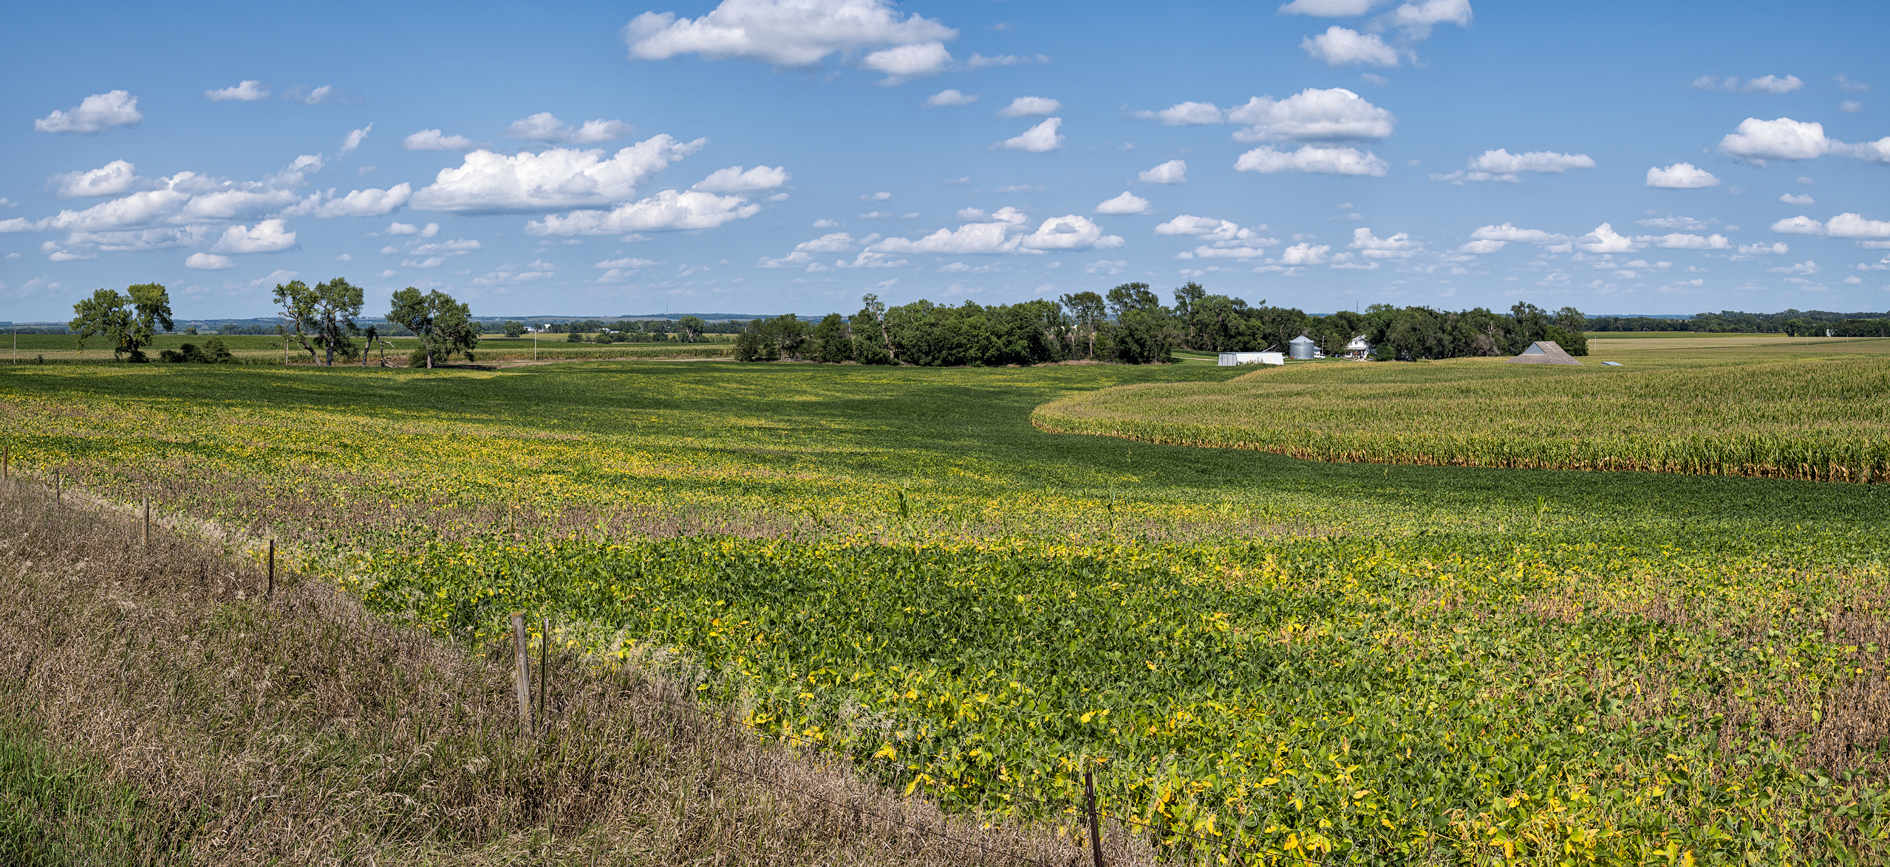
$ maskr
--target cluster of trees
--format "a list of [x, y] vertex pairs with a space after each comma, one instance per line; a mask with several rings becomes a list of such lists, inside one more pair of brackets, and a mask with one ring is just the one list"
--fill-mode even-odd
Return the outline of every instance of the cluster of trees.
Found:
[[[345, 364], [358, 358], [364, 367], [369, 351], [379, 347], [385, 364], [385, 347], [390, 345], [379, 326], [361, 327], [357, 320], [364, 303], [362, 290], [340, 277], [311, 287], [299, 280], [275, 286], [274, 295], [282, 322], [279, 328], [285, 339], [307, 351], [311, 361], [333, 366], [338, 356]], [[385, 322], [419, 338], [419, 345], [408, 358], [408, 365], [431, 368], [460, 354], [472, 362], [480, 334], [467, 305], [438, 290], [423, 294], [415, 287], [395, 291]], [[364, 342], [358, 347], [354, 341], [357, 336]]]
[[[736, 321], [708, 322], [696, 316], [686, 315], [675, 320], [659, 319], [583, 320], [546, 323], [540, 330], [544, 333], [564, 333], [568, 342], [583, 342], [585, 334], [596, 335], [591, 342], [658, 342], [673, 341], [687, 343], [701, 342], [704, 335], [716, 333], [732, 334], [740, 331], [744, 323]], [[509, 321], [502, 324], [502, 330], [509, 337], [521, 337], [529, 330], [525, 322]]]
[[[387, 341], [378, 326], [361, 327], [357, 321], [364, 302], [362, 289], [338, 278], [311, 287], [299, 280], [275, 286], [274, 300], [281, 308], [276, 332], [308, 353], [311, 360], [332, 366], [338, 358], [348, 362], [358, 357], [365, 366], [368, 350], [381, 346], [384, 364]], [[102, 288], [74, 305], [75, 316], [68, 325], [82, 352], [88, 339], [101, 336], [113, 345], [114, 358], [138, 363], [150, 360], [145, 352], [160, 331], [175, 330], [167, 287], [157, 283], [131, 285], [124, 293]], [[424, 294], [411, 287], [395, 293], [387, 322], [420, 338], [420, 345], [409, 358], [409, 365], [430, 367], [457, 354], [471, 361], [480, 334], [465, 304], [438, 290]], [[160, 360], [177, 363], [235, 363], [235, 358], [221, 339], [211, 338], [201, 347], [191, 343], [160, 353]]]
[[1677, 318], [1621, 316], [1592, 317], [1589, 321], [1590, 330], [1616, 332], [1776, 333], [1792, 336], [1822, 336], [1827, 328], [1836, 336], [1890, 336], [1885, 330], [1890, 320], [1890, 313], [1810, 311], [1788, 310], [1771, 314], [1724, 311]]
[[1480, 308], [1458, 312], [1377, 304], [1363, 312], [1342, 311], [1324, 317], [1210, 293], [1193, 281], [1177, 289], [1173, 306], [1165, 305], [1146, 283], [1123, 283], [1105, 294], [1084, 292], [1010, 305], [937, 305], [924, 300], [889, 308], [874, 295], [865, 296], [862, 310], [848, 318], [835, 313], [813, 322], [791, 314], [749, 321], [736, 339], [735, 356], [744, 361], [796, 360], [930, 366], [1037, 364], [1075, 359], [1137, 364], [1167, 362], [1177, 349], [1213, 352], [1282, 350], [1291, 339], [1306, 334], [1329, 354], [1341, 354], [1352, 339], [1363, 336], [1379, 358], [1408, 360], [1517, 354], [1536, 340], [1554, 340], [1572, 354], [1586, 355], [1585, 316], [1570, 306], [1553, 313], [1523, 302], [1503, 314]]

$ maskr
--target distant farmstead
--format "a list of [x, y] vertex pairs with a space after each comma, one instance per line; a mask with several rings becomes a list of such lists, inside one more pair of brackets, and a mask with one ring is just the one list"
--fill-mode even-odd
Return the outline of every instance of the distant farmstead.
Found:
[[1284, 354], [1279, 352], [1223, 352], [1218, 354], [1218, 366], [1236, 366], [1249, 364], [1284, 365], [1285, 359]]
[[1363, 360], [1370, 354], [1372, 347], [1363, 335], [1354, 337], [1346, 346], [1345, 351], [1348, 358]]
[[1505, 363], [1571, 365], [1580, 366], [1581, 362], [1570, 355], [1554, 341], [1538, 341], [1533, 343], [1520, 354], [1510, 359]]

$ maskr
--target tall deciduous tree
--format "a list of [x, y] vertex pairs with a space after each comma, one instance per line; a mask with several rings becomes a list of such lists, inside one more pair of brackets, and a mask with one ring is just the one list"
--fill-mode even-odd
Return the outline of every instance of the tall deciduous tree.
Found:
[[108, 289], [98, 289], [92, 297], [74, 304], [75, 317], [68, 326], [76, 336], [81, 352], [87, 338], [95, 334], [112, 341], [115, 360], [127, 355], [134, 364], [148, 360], [142, 349], [153, 341], [158, 330], [171, 331], [174, 327], [167, 289], [161, 283], [131, 285], [124, 294]]
[[355, 320], [364, 304], [363, 291], [341, 277], [310, 287], [298, 280], [276, 286], [274, 295], [276, 303], [282, 308], [279, 313], [292, 337], [298, 340], [314, 361], [319, 347], [327, 366], [333, 366], [337, 349], [345, 358], [353, 356], [354, 348], [351, 336], [360, 333]]
[[434, 367], [436, 359], [443, 362], [455, 354], [464, 354], [470, 362], [479, 339], [478, 329], [472, 322], [468, 306], [437, 290], [423, 294], [413, 286], [393, 293], [392, 307], [386, 319], [410, 330], [420, 339], [421, 347], [414, 356], [423, 357], [426, 368]]
[[[1086, 291], [1062, 296], [1061, 302], [1073, 322], [1072, 336], [1075, 340], [1085, 342], [1082, 350], [1084, 359], [1093, 359], [1095, 352], [1096, 334], [1106, 315], [1104, 299], [1096, 292]], [[1078, 348], [1073, 341], [1071, 354], [1075, 354]]]

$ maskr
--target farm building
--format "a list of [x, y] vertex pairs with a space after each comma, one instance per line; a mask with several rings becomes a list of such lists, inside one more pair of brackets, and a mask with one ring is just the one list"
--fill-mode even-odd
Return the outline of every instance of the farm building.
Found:
[[1279, 352], [1223, 352], [1218, 354], [1218, 366], [1235, 366], [1247, 364], [1284, 365], [1285, 359], [1284, 354]]
[[1353, 338], [1347, 345], [1345, 351], [1347, 357], [1362, 360], [1367, 358], [1372, 349], [1371, 344], [1361, 335]]
[[1581, 362], [1572, 357], [1554, 341], [1538, 341], [1533, 343], [1520, 354], [1510, 359], [1505, 363], [1546, 364], [1571, 365], [1580, 366]]
[[1316, 358], [1318, 353], [1316, 342], [1303, 334], [1289, 341], [1289, 351], [1290, 357], [1296, 360], [1310, 360]]

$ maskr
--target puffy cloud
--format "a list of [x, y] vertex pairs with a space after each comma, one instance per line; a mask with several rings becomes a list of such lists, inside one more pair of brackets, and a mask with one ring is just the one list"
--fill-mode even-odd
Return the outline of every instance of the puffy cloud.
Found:
[[255, 101], [265, 99], [270, 95], [270, 90], [259, 80], [243, 80], [237, 85], [228, 88], [204, 90], [204, 97], [213, 101]]
[[1138, 117], [1158, 120], [1164, 125], [1172, 126], [1214, 124], [1223, 122], [1225, 118], [1221, 109], [1211, 103], [1187, 101], [1179, 103], [1167, 109], [1152, 112], [1146, 111], [1137, 113]]
[[189, 256], [184, 263], [187, 268], [198, 270], [220, 270], [232, 268], [237, 263], [227, 256], [198, 252]]
[[1007, 106], [998, 112], [998, 116], [1006, 117], [1046, 116], [1056, 112], [1063, 106], [1058, 100], [1033, 96], [1017, 97]]
[[109, 251], [143, 251], [201, 245], [212, 233], [212, 227], [205, 225], [193, 225], [184, 227], [123, 231], [89, 232], [70, 232], [64, 241], [64, 246]]
[[137, 175], [134, 164], [124, 160], [115, 160], [95, 170], [56, 175], [52, 178], [55, 194], [58, 198], [74, 198], [119, 195], [139, 186], [145, 181]]
[[1595, 160], [1584, 154], [1567, 154], [1547, 151], [1510, 154], [1505, 149], [1489, 150], [1469, 162], [1469, 170], [1501, 174], [1514, 174], [1519, 172], [1560, 173], [1572, 168], [1594, 168]]
[[1384, 0], [1295, 0], [1279, 7], [1279, 12], [1283, 14], [1298, 14], [1322, 17], [1349, 17], [1363, 15]]
[[1839, 74], [1834, 76], [1834, 80], [1844, 92], [1866, 92], [1871, 89], [1871, 85], [1851, 78], [1844, 74]]
[[1062, 122], [1060, 118], [1051, 117], [1031, 128], [1018, 136], [1001, 142], [998, 146], [1007, 149], [1038, 153], [1053, 151], [1060, 148], [1065, 138], [1058, 130]]
[[739, 166], [731, 166], [712, 173], [702, 181], [694, 185], [691, 189], [720, 194], [741, 194], [773, 189], [783, 186], [791, 177], [783, 167], [771, 167], [759, 166], [745, 171]]
[[510, 123], [504, 134], [509, 138], [565, 144], [596, 144], [621, 138], [632, 133], [635, 128], [620, 120], [591, 119], [576, 127], [567, 125], [549, 112], [540, 112]]
[[1156, 234], [1193, 236], [1207, 242], [1191, 251], [1180, 254], [1177, 258], [1211, 258], [1218, 257], [1253, 258], [1263, 254], [1261, 248], [1279, 243], [1277, 239], [1262, 237], [1256, 229], [1242, 227], [1231, 221], [1191, 215], [1182, 215], [1155, 227]]
[[[390, 213], [408, 202], [412, 194], [411, 185], [404, 182], [388, 189], [371, 189], [354, 190], [343, 196], [331, 199], [313, 208], [310, 213], [319, 218], [378, 216]], [[334, 195], [331, 189], [327, 195]]]
[[928, 98], [925, 104], [935, 107], [944, 107], [966, 105], [974, 102], [979, 98], [975, 95], [967, 95], [956, 89], [946, 89]]
[[1796, 160], [1814, 159], [1831, 149], [1832, 142], [1826, 138], [1821, 124], [1814, 122], [1800, 122], [1787, 118], [1766, 121], [1747, 117], [1734, 132], [1725, 136], [1718, 146], [1719, 151], [1727, 156], [1761, 166], [1769, 159]]
[[851, 251], [857, 246], [877, 240], [879, 236], [875, 235], [857, 241], [849, 233], [839, 232], [824, 235], [819, 238], [798, 244], [787, 256], [774, 259], [763, 257], [756, 262], [757, 267], [770, 268], [808, 266], [817, 265], [813, 254], [830, 254]]
[[409, 150], [427, 150], [431, 151], [444, 150], [476, 150], [486, 146], [462, 135], [445, 136], [440, 129], [426, 129], [410, 135], [403, 140], [403, 148]]
[[1876, 141], [1857, 144], [1849, 144], [1833, 143], [1833, 151], [1870, 162], [1885, 164], [1890, 164], [1890, 136]]
[[636, 269], [648, 267], [658, 263], [652, 260], [639, 258], [621, 258], [597, 262], [593, 267], [600, 269]]
[[1417, 40], [1428, 38], [1431, 28], [1437, 24], [1450, 23], [1466, 28], [1471, 22], [1473, 13], [1468, 0], [1424, 0], [1417, 3], [1406, 2], [1383, 17], [1386, 24], [1404, 29], [1407, 38]]
[[1348, 247], [1361, 251], [1362, 256], [1375, 259], [1390, 258], [1410, 258], [1423, 250], [1423, 245], [1410, 239], [1407, 233], [1398, 233], [1388, 238], [1377, 238], [1369, 228], [1359, 227], [1354, 230], [1354, 240]]
[[575, 211], [566, 215], [547, 215], [544, 220], [527, 223], [527, 232], [534, 235], [627, 234], [642, 231], [704, 229], [717, 227], [731, 221], [751, 217], [761, 209], [738, 196], [719, 196], [708, 192], [664, 190], [653, 196], [606, 211], [591, 210]]
[[106, 93], [87, 96], [79, 106], [66, 111], [55, 110], [46, 117], [34, 121], [35, 130], [42, 132], [94, 133], [119, 126], [134, 124], [142, 120], [143, 116], [137, 109], [137, 99], [124, 90], [114, 90]]
[[1268, 173], [1289, 171], [1381, 177], [1387, 173], [1387, 163], [1369, 152], [1362, 152], [1354, 148], [1320, 147], [1306, 145], [1293, 152], [1281, 152], [1265, 146], [1244, 153], [1237, 160], [1235, 170]]
[[1474, 231], [1471, 236], [1474, 240], [1483, 240], [1530, 243], [1545, 246], [1559, 245], [1570, 241], [1570, 237], [1535, 229], [1521, 229], [1506, 221], [1501, 226], [1487, 225]]
[[1705, 236], [1695, 234], [1673, 233], [1662, 236], [1638, 236], [1632, 240], [1638, 244], [1652, 243], [1656, 247], [1671, 249], [1731, 249], [1732, 245], [1724, 235], [1716, 234]]
[[1560, 173], [1571, 168], [1593, 168], [1595, 163], [1588, 155], [1550, 152], [1530, 152], [1511, 155], [1505, 148], [1488, 151], [1470, 160], [1467, 169], [1449, 173], [1429, 175], [1431, 180], [1447, 182], [1460, 186], [1467, 182], [1495, 182], [1521, 183], [1520, 173], [1525, 171], [1543, 173]]
[[1309, 89], [1277, 102], [1269, 97], [1253, 97], [1244, 105], [1226, 111], [1227, 121], [1248, 125], [1235, 133], [1234, 138], [1242, 142], [1277, 141], [1326, 141], [1383, 139], [1392, 133], [1397, 120], [1389, 111], [1372, 104], [1352, 91], [1343, 88]]
[[1324, 264], [1331, 249], [1329, 245], [1314, 245], [1309, 242], [1301, 242], [1281, 251], [1278, 264], [1290, 266], [1300, 266]]
[[1398, 51], [1386, 43], [1377, 34], [1363, 33], [1333, 24], [1324, 34], [1303, 38], [1301, 48], [1313, 58], [1324, 62], [1330, 67], [1359, 63], [1370, 64], [1382, 67], [1397, 67], [1400, 62]]
[[706, 144], [706, 138], [682, 143], [664, 133], [605, 157], [604, 151], [556, 148], [507, 156], [484, 150], [467, 153], [461, 167], [440, 170], [434, 183], [414, 194], [411, 205], [417, 209], [470, 212], [492, 212], [564, 209], [612, 204], [632, 198], [640, 181], [695, 152]]
[[1611, 224], [1604, 222], [1591, 232], [1576, 241], [1576, 245], [1585, 251], [1593, 253], [1614, 253], [1631, 251], [1641, 246], [1634, 239], [1620, 235], [1613, 230]]
[[1786, 193], [1780, 196], [1779, 200], [1783, 203], [1794, 205], [1805, 206], [1815, 204], [1815, 199], [1809, 195]]
[[1881, 239], [1890, 238], [1890, 221], [1870, 220], [1857, 213], [1844, 213], [1833, 217], [1825, 223], [1825, 234], [1834, 238], [1861, 239]]
[[1480, 239], [1467, 242], [1459, 247], [1457, 251], [1468, 254], [1477, 255], [1494, 253], [1504, 248], [1508, 242], [1498, 240]]
[[349, 132], [345, 137], [339, 152], [344, 155], [358, 148], [371, 130], [373, 124], [371, 122], [368, 126]]
[[228, 227], [212, 249], [212, 253], [232, 253], [239, 254], [285, 251], [295, 246], [296, 233], [285, 229], [285, 221], [280, 219], [271, 219], [259, 222], [252, 228], [240, 225]]
[[896, 84], [910, 78], [936, 74], [950, 67], [953, 58], [939, 41], [894, 46], [868, 54], [861, 61], [862, 66], [888, 75], [883, 83]]
[[149, 188], [81, 210], [64, 210], [55, 216], [35, 221], [19, 219], [0, 222], [0, 231], [26, 231], [59, 230], [78, 232], [102, 232], [162, 224], [179, 225], [252, 219], [272, 214], [295, 205], [301, 197], [294, 190], [303, 184], [307, 174], [320, 168], [323, 161], [319, 156], [307, 155], [298, 158], [291, 166], [259, 182], [235, 182], [185, 172], [148, 182]]
[[1711, 187], [1720, 185], [1720, 179], [1705, 170], [1699, 168], [1690, 163], [1681, 162], [1665, 167], [1651, 167], [1647, 170], [1645, 184], [1649, 187], [1672, 189], [1694, 189]]
[[1782, 233], [1796, 234], [1819, 235], [1824, 234], [1825, 228], [1822, 222], [1801, 215], [1793, 218], [1781, 219], [1770, 226], [1771, 231]]
[[1146, 183], [1165, 184], [1184, 183], [1187, 167], [1184, 160], [1170, 160], [1138, 174], [1139, 180]]
[[1110, 215], [1147, 214], [1151, 203], [1126, 191], [1121, 194], [1097, 205], [1095, 209], [1095, 213]]
[[1696, 231], [1710, 228], [1712, 223], [1682, 216], [1650, 218], [1635, 221], [1639, 225], [1654, 228], [1660, 228], [1674, 230]]
[[674, 13], [643, 12], [621, 30], [632, 58], [657, 60], [693, 52], [709, 59], [738, 58], [757, 60], [786, 68], [814, 65], [830, 54], [850, 52], [878, 46], [896, 46], [951, 40], [958, 31], [916, 14], [902, 17], [888, 0], [724, 0], [713, 10], [697, 19], [677, 18]]
[[440, 227], [438, 223], [427, 223], [424, 228], [418, 227], [413, 224], [394, 222], [386, 230], [389, 235], [417, 235], [422, 238], [430, 238], [437, 235]]
[[1737, 252], [1742, 256], [1761, 255], [1784, 255], [1789, 253], [1789, 246], [1783, 242], [1778, 242], [1768, 245], [1764, 244], [1740, 245]]
[[876, 253], [989, 254], [1017, 254], [1040, 253], [1048, 250], [1103, 249], [1122, 246], [1125, 242], [1120, 236], [1107, 235], [1093, 222], [1079, 215], [1067, 215], [1044, 220], [1035, 231], [1025, 232], [1026, 217], [1014, 208], [1006, 207], [991, 215], [989, 221], [968, 223], [955, 230], [942, 229], [917, 240], [898, 237], [886, 238], [870, 246], [868, 251]]
[[1839, 103], [1839, 109], [1847, 113], [1859, 113], [1863, 111], [1864, 107], [1863, 103], [1853, 100], [1846, 100]]

